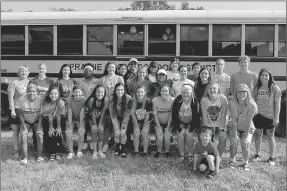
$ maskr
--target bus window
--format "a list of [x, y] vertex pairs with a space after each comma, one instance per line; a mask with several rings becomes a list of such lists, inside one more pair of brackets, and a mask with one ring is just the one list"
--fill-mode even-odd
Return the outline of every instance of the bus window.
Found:
[[149, 55], [159, 54], [164, 55], [175, 55], [176, 53], [176, 43], [175, 39], [176, 35], [176, 25], [149, 25], [148, 40], [149, 46], [148, 51], [149, 49]]
[[113, 26], [111, 25], [101, 25], [97, 26], [89, 25], [91, 26], [87, 26], [87, 54], [90, 55], [112, 55], [113, 53]]
[[278, 54], [279, 57], [286, 57], [286, 25], [279, 25], [279, 36], [278, 51], [279, 51]]
[[212, 50], [212, 54], [215, 56], [240, 56], [241, 54], [241, 25], [213, 25]]
[[143, 55], [144, 53], [144, 35], [143, 30], [144, 32], [144, 26], [142, 25], [118, 25], [118, 55]]
[[37, 54], [46, 55], [53, 55], [53, 26], [29, 26], [29, 54], [32, 55]]
[[57, 29], [58, 45], [57, 51], [59, 55], [76, 55], [83, 54], [83, 49], [82, 45], [83, 41], [83, 26], [81, 25], [58, 25]]
[[1, 51], [2, 55], [25, 55], [25, 26], [1, 26]]
[[208, 25], [181, 25], [180, 30], [180, 55], [184, 55], [203, 56], [207, 56], [208, 54], [208, 43], [209, 29]]
[[252, 56], [265, 57], [271, 57], [273, 56], [274, 48], [274, 29], [275, 29], [274, 25], [246, 25], [246, 34], [245, 51], [246, 55]]

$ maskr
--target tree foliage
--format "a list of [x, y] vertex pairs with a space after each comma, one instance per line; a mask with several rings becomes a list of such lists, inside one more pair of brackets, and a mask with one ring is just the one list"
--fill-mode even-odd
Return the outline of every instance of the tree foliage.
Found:
[[128, 11], [130, 10], [134, 11], [139, 10], [143, 11], [148, 10], [175, 10], [175, 5], [171, 5], [166, 2], [168, 1], [134, 1], [130, 6], [129, 8], [122, 8], [122, 7], [117, 10], [120, 11]]
[[13, 12], [13, 9], [9, 9], [5, 10], [6, 9], [1, 9], [1, 12]]
[[180, 6], [179, 10], [203, 10], [205, 9], [201, 6], [202, 7], [190, 8], [189, 7], [189, 2], [188, 1], [184, 1], [182, 2], [181, 3], [181, 8]]
[[55, 7], [48, 9], [53, 12], [58, 12], [71, 11], [78, 11], [76, 9], [70, 8], [58, 8]]

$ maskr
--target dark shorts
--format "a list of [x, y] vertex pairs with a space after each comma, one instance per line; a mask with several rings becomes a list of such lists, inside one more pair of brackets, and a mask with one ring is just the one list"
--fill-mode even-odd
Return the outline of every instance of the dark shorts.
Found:
[[271, 129], [276, 128], [273, 125], [273, 120], [265, 117], [260, 114], [256, 114], [258, 115], [254, 116], [253, 121], [256, 129]]
[[9, 119], [8, 120], [9, 124], [11, 124], [20, 125], [21, 123], [17, 114], [17, 109], [15, 109], [16, 114], [16, 118], [12, 118], [11, 114], [11, 110], [9, 110]]

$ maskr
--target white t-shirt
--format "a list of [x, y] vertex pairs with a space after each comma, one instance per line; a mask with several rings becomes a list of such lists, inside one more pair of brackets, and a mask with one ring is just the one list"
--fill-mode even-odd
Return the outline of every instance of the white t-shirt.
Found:
[[225, 73], [223, 73], [220, 75], [219, 75], [215, 73], [214, 74], [213, 76], [212, 74], [212, 80], [213, 82], [217, 82], [220, 86], [220, 93], [226, 96], [227, 96], [226, 93], [227, 88], [230, 88], [230, 81], [231, 77]]

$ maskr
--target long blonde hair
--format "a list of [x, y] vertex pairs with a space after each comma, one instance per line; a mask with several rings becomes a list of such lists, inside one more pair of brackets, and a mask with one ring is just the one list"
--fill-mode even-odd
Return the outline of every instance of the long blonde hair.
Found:
[[256, 103], [252, 97], [251, 94], [249, 87], [245, 84], [238, 84], [236, 87], [234, 96], [232, 100], [231, 101], [231, 109], [230, 114], [231, 112], [234, 116], [238, 116], [239, 100], [238, 102], [237, 93], [239, 91], [246, 91], [248, 95], [245, 101], [247, 106], [243, 112], [242, 115], [242, 119], [246, 119], [248, 111], [247, 113], [247, 111], [251, 110], [252, 112], [252, 109], [255, 114], [259, 113], [258, 112], [258, 108]]

